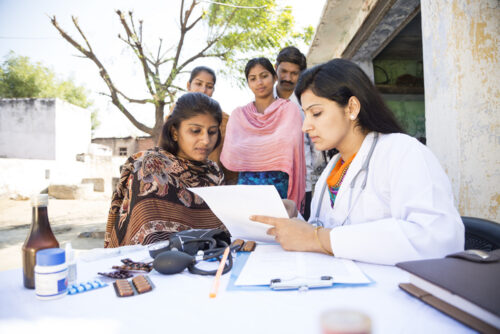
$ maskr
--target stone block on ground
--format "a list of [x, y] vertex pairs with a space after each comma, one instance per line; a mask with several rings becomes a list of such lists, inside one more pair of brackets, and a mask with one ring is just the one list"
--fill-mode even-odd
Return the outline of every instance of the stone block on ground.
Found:
[[85, 178], [83, 179], [82, 180], [82, 184], [93, 184], [93, 190], [97, 192], [104, 192], [104, 179], [102, 178]]
[[94, 185], [91, 183], [87, 184], [51, 184], [48, 188], [48, 195], [57, 199], [85, 199], [91, 197], [93, 191]]

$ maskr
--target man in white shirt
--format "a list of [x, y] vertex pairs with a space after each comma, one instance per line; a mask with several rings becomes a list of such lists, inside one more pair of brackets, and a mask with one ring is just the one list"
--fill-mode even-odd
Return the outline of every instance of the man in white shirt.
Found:
[[[304, 113], [298, 100], [294, 92], [300, 73], [307, 67], [306, 57], [296, 47], [290, 46], [281, 50], [277, 57], [275, 66], [278, 78], [276, 86], [274, 88], [274, 93], [275, 97], [279, 97], [284, 99], [288, 99], [297, 104], [302, 113], [304, 119]], [[326, 161], [322, 153], [316, 150], [308, 135], [304, 133], [304, 146], [306, 166], [306, 191], [304, 217], [307, 221], [310, 215], [310, 203], [314, 186], [326, 165]]]

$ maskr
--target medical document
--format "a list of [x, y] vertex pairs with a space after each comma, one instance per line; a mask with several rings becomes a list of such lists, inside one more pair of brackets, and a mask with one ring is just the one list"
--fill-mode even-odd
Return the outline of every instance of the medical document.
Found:
[[358, 266], [351, 260], [337, 258], [324, 254], [305, 252], [292, 252], [283, 250], [280, 245], [273, 245], [259, 244], [256, 248], [250, 255], [235, 283], [236, 286], [249, 285], [269, 285], [272, 279], [280, 279], [283, 281], [301, 281], [316, 280], [323, 276], [332, 276], [334, 283], [365, 284], [371, 282], [364, 274]]
[[276, 189], [273, 185], [230, 185], [228, 186], [220, 186], [193, 188], [187, 188], [202, 198], [213, 212], [224, 224], [227, 227], [233, 238], [238, 238], [260, 242], [275, 242], [274, 237], [267, 235], [266, 231], [273, 226], [252, 221], [248, 218], [252, 215], [263, 215], [281, 218], [289, 218], [283, 203]]

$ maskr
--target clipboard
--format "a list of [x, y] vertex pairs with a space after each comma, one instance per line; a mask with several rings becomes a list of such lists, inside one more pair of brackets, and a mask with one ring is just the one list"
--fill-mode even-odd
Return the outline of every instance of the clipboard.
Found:
[[293, 290], [306, 291], [310, 289], [332, 287], [334, 283], [333, 276], [322, 276], [318, 278], [301, 278], [299, 277], [287, 280], [283, 280], [279, 278], [273, 279], [270, 282], [269, 288], [276, 291], [283, 290]]
[[[374, 283], [374, 281], [362, 273], [358, 267], [352, 264], [349, 270], [359, 271], [363, 276], [364, 281], [349, 282], [342, 278], [342, 275], [338, 276], [334, 275], [334, 273], [326, 272], [328, 270], [317, 270], [320, 272], [312, 273], [305, 275], [298, 274], [292, 275], [276, 275], [269, 277], [258, 284], [242, 285], [236, 285], [241, 273], [246, 266], [249, 259], [259, 248], [276, 247], [281, 247], [278, 245], [272, 245], [258, 244], [256, 251], [251, 253], [245, 252], [238, 252], [235, 258], [229, 281], [225, 291], [270, 291], [271, 280], [277, 279], [281, 279], [281, 282], [274, 283], [274, 287], [282, 289], [272, 289], [276, 291], [286, 291], [285, 287], [289, 286], [288, 290], [293, 289], [298, 290], [301, 286], [303, 291], [307, 285], [307, 289], [315, 288], [356, 287], [369, 285]], [[332, 279], [321, 279], [327, 275], [333, 277]], [[321, 264], [318, 268], [324, 268]], [[332, 283], [335, 278], [335, 284]]]

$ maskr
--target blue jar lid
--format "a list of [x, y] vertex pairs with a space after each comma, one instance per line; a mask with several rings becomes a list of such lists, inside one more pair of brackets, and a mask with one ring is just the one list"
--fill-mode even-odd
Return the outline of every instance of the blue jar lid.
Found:
[[36, 265], [47, 266], [57, 265], [65, 263], [65, 252], [63, 249], [57, 248], [51, 248], [47, 249], [39, 250], [36, 254]]

